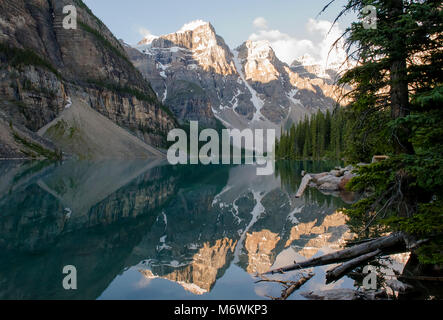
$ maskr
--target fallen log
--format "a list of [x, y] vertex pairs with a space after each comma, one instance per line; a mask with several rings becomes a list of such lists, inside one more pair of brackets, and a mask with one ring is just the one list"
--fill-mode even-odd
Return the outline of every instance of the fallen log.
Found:
[[257, 283], [263, 281], [280, 283], [286, 288], [284, 289], [283, 289], [280, 297], [278, 297], [266, 296], [274, 300], [286, 300], [292, 293], [298, 289], [315, 275], [316, 274], [310, 273], [307, 275], [302, 275], [302, 277], [297, 281], [280, 281], [278, 280], [268, 279], [260, 275], [257, 275], [262, 279], [256, 282]]
[[335, 281], [341, 278], [345, 275], [347, 271], [355, 269], [355, 268], [363, 263], [368, 261], [372, 259], [383, 252], [379, 249], [376, 250], [360, 256], [327, 271], [326, 276], [326, 282], [327, 284], [333, 281]]
[[303, 178], [299, 188], [296, 194], [296, 198], [300, 198], [303, 194], [309, 183], [312, 179], [312, 176], [309, 174], [305, 174]]
[[[429, 281], [439, 281], [443, 282], [443, 277], [422, 276], [415, 276], [395, 275], [386, 275], [386, 274], [382, 276], [386, 278], [395, 278], [409, 280]], [[364, 276], [368, 274], [366, 274], [359, 272], [349, 272], [348, 275], [355, 276]]]
[[276, 299], [277, 300], [285, 300], [296, 290], [300, 288], [300, 287], [314, 276], [312, 273], [308, 275], [304, 277], [303, 277], [298, 281], [286, 289], [283, 290], [280, 298]]
[[404, 245], [404, 238], [402, 233], [393, 233], [393, 234], [386, 236], [364, 243], [319, 257], [296, 263], [280, 268], [271, 270], [263, 274], [269, 274], [280, 273], [295, 270], [341, 262], [349, 260], [374, 251], [378, 249], [383, 250], [402, 244]]
[[362, 243], [366, 243], [370, 241], [372, 241], [377, 239], [379, 238], [367, 238], [369, 239], [364, 239], [353, 241], [347, 241], [345, 245], [345, 247], [351, 247]]

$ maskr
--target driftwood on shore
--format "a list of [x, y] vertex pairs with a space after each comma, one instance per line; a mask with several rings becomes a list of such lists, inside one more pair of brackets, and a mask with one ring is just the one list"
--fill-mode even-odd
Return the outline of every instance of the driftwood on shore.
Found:
[[348, 271], [352, 270], [362, 264], [373, 259], [378, 255], [382, 253], [383, 252], [379, 249], [376, 250], [360, 256], [342, 264], [327, 271], [326, 276], [326, 283], [329, 283], [337, 280], [344, 276]]
[[315, 275], [314, 273], [310, 273], [306, 275], [302, 275], [300, 279], [297, 281], [285, 281], [270, 279], [267, 278], [262, 275], [256, 275], [262, 279], [258, 281], [255, 283], [262, 282], [274, 282], [279, 283], [283, 285], [284, 289], [283, 289], [280, 297], [278, 297], [266, 296], [274, 300], [286, 300], [292, 293], [298, 289]]
[[359, 257], [368, 253], [373, 253], [379, 249], [380, 253], [390, 248], [401, 245], [404, 245], [404, 237], [402, 233], [393, 233], [393, 234], [386, 236], [367, 242], [319, 257], [293, 264], [280, 268], [271, 270], [263, 274], [268, 274], [281, 273], [289, 271], [303, 269], [311, 267], [331, 264], [345, 261]]
[[303, 194], [309, 183], [312, 179], [312, 176], [309, 174], [305, 174], [303, 178], [299, 188], [296, 194], [296, 198], [300, 198]]

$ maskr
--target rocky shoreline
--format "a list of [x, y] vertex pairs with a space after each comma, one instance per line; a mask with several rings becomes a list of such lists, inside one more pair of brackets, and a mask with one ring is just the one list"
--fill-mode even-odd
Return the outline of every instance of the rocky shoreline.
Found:
[[307, 187], [316, 188], [321, 192], [325, 194], [341, 197], [345, 202], [352, 203], [355, 199], [355, 194], [347, 190], [346, 186], [349, 181], [357, 175], [354, 171], [356, 168], [351, 165], [344, 168], [336, 167], [329, 172], [315, 173], [307, 173], [302, 170], [302, 181], [296, 194], [296, 197], [301, 197]]
[[356, 175], [353, 171], [356, 169], [351, 165], [344, 168], [337, 167], [329, 172], [325, 172], [316, 174], [309, 174], [311, 178], [309, 183], [309, 187], [315, 187], [320, 190], [329, 191], [346, 191], [346, 185]]

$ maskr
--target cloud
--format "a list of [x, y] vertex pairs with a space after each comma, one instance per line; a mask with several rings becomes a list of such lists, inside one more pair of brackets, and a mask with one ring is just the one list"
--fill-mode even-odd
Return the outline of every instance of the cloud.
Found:
[[[319, 20], [309, 19], [305, 26], [306, 36], [303, 40], [285, 33], [278, 30], [264, 29], [259, 30], [253, 33], [249, 36], [249, 40], [265, 40], [269, 41], [277, 56], [281, 60], [289, 64], [303, 56], [309, 57], [311, 61], [324, 67], [334, 64], [341, 64], [344, 60], [346, 56], [344, 51], [340, 48], [331, 50], [333, 44], [340, 36], [343, 33], [338, 24], [334, 25], [331, 30], [332, 23], [326, 20]], [[256, 26], [255, 19], [254, 26]]]
[[257, 29], [268, 29], [268, 23], [266, 19], [262, 17], [258, 17], [254, 19], [253, 24]]
[[139, 34], [145, 38], [145, 37], [152, 36], [152, 35], [151, 31], [143, 27], [140, 27], [138, 30]]

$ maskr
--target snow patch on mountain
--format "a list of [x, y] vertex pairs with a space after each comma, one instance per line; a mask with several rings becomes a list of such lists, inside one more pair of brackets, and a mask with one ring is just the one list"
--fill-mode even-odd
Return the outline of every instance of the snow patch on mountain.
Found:
[[155, 39], [156, 39], [160, 37], [150, 34], [148, 35], [146, 35], [139, 43], [139, 45], [148, 45], [152, 43]]
[[295, 88], [293, 89], [289, 92], [287, 94], [288, 99], [293, 103], [296, 104], [300, 104], [300, 100], [299, 99], [295, 99], [294, 97], [297, 93], [299, 90]]
[[249, 84], [246, 80], [244, 74], [242, 70], [242, 65], [238, 56], [238, 51], [235, 50], [232, 52], [234, 56], [233, 60], [238, 73], [239, 73], [241, 79], [251, 94], [252, 95], [251, 100], [256, 110], [253, 117], [252, 122], [257, 121], [259, 121], [261, 117], [263, 118], [261, 111], [264, 105], [264, 103], [259, 97], [257, 93]]
[[176, 33], [183, 33], [187, 31], [192, 31], [198, 28], [199, 27], [210, 24], [208, 22], [201, 20], [194, 20], [182, 26], [182, 28]]

